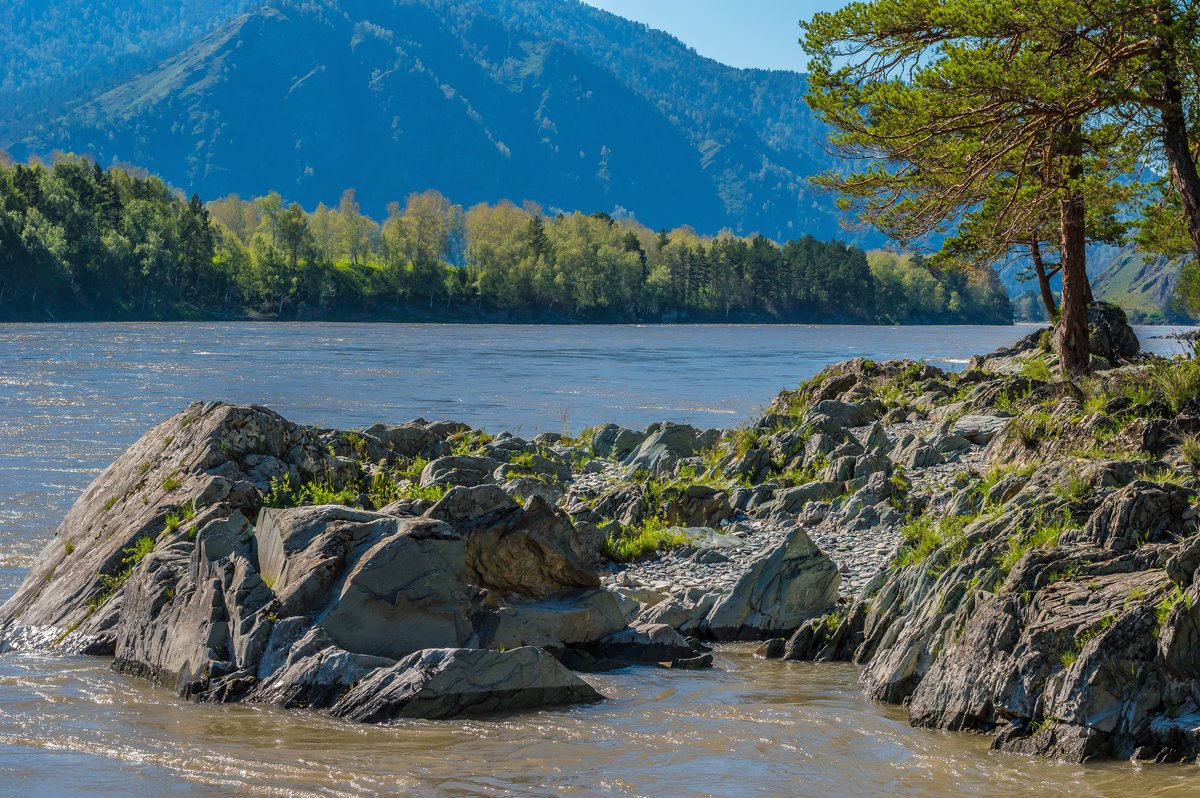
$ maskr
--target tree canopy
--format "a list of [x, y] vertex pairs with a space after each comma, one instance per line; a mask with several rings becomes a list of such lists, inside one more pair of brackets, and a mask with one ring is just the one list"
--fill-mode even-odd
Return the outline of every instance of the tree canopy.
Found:
[[154, 177], [120, 169], [101, 170], [85, 159], [65, 157], [53, 164], [0, 164], [0, 315], [9, 318], [167, 318], [257, 314], [283, 318], [450, 318], [514, 320], [663, 321], [1009, 322], [1012, 310], [994, 272], [942, 270], [895, 256], [869, 256], [858, 248], [806, 236], [780, 245], [761, 236], [700, 236], [687, 227], [655, 232], [631, 219], [600, 213], [550, 214], [504, 201], [465, 209], [431, 190], [392, 204], [382, 224], [364, 214], [351, 190], [334, 206], [320, 205], [310, 213], [276, 193], [252, 199], [230, 196], [207, 203], [175, 193]]

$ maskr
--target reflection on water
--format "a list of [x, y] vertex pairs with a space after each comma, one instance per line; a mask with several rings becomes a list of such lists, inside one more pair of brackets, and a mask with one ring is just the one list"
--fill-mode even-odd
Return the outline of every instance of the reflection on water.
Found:
[[[1136, 768], [1126, 762], [1086, 768], [989, 753], [985, 737], [910, 729], [900, 708], [873, 706], [861, 698], [852, 667], [767, 663], [733, 648], [720, 653], [717, 672], [692, 673], [641, 669], [593, 678], [610, 700], [600, 705], [478, 721], [408, 723], [392, 728], [354, 726], [317, 715], [259, 707], [190, 705], [139, 680], [113, 675], [102, 660], [15, 655], [0, 657], [0, 795], [610, 795], [635, 796], [748, 795], [849, 796], [1194, 795], [1200, 787], [1195, 767]], [[64, 512], [91, 478], [149, 426], [197, 398], [268, 404], [296, 421], [347, 427], [422, 416], [459, 418], [493, 430], [554, 431], [612, 420], [636, 427], [664, 418], [707, 426], [734, 426], [778, 392], [844, 357], [923, 357], [946, 368], [960, 368], [968, 355], [1011, 343], [1027, 328], [705, 327], [518, 327], [410, 325], [104, 325], [0, 327], [0, 600], [10, 594]], [[1171, 341], [1145, 341], [1162, 352], [1176, 347]]]

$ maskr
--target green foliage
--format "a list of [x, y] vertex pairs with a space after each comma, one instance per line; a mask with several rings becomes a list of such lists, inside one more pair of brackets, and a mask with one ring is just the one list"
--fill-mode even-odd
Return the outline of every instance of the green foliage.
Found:
[[939, 573], [960, 560], [967, 552], [967, 542], [964, 531], [967, 526], [978, 518], [978, 514], [972, 515], [952, 516], [935, 519], [927, 515], [909, 521], [901, 530], [901, 547], [893, 563], [893, 567], [900, 568], [926, 561], [933, 553], [938, 552], [936, 564], [930, 572]]
[[293, 497], [294, 491], [291, 480], [290, 474], [286, 473], [281, 478], [272, 477], [269, 486], [269, 491], [263, 499], [263, 506], [273, 508], [280, 508], [294, 506]]
[[1012, 422], [1013, 429], [1019, 440], [1028, 448], [1032, 448], [1042, 441], [1057, 438], [1062, 434], [1062, 427], [1049, 413], [1043, 410], [1029, 411]]
[[[479, 430], [467, 430], [453, 435], [448, 439], [451, 446], [451, 454], [455, 456], [473, 456], [481, 454], [485, 445], [493, 441], [494, 437]], [[420, 461], [427, 464], [428, 460]]]
[[359, 434], [355, 432], [349, 432], [346, 436], [346, 442], [356, 454], [360, 460], [366, 460], [369, 455], [366, 440]]
[[360, 493], [358, 486], [354, 485], [336, 488], [327, 482], [320, 482], [314, 481], [303, 484], [297, 494], [298, 503], [304, 504], [321, 505], [333, 504], [350, 505], [356, 501]]
[[1000, 569], [1006, 573], [1010, 572], [1027, 552], [1036, 548], [1050, 548], [1057, 545], [1063, 532], [1074, 522], [1069, 507], [1064, 507], [1057, 514], [1047, 517], [1045, 510], [1038, 510], [1031, 520], [1028, 528], [1010, 537], [1008, 549], [1002, 557], [999, 564]]
[[164, 478], [161, 484], [163, 490], [169, 492], [177, 490], [182, 484], [182, 480], [175, 476], [169, 476]]
[[1112, 626], [1116, 621], [1116, 616], [1112, 613], [1106, 613], [1096, 625], [1088, 628], [1074, 638], [1072, 649], [1060, 655], [1060, 661], [1064, 667], [1069, 667], [1076, 661], [1088, 642]]
[[1200, 477], [1200, 435], [1192, 434], [1183, 437], [1180, 444], [1180, 455], [1184, 463], [1191, 468], [1193, 475]]
[[1175, 359], [1154, 361], [1149, 372], [1151, 382], [1157, 394], [1169, 407], [1173, 414], [1178, 414], [1188, 402], [1200, 395], [1200, 360], [1193, 358], [1173, 358]]
[[69, 555], [73, 553], [75, 549], [75, 544], [69, 541], [65, 543], [64, 548], [66, 554]]
[[1163, 629], [1177, 607], [1182, 606], [1188, 611], [1191, 607], [1191, 600], [1179, 584], [1173, 584], [1169, 592], [1155, 605], [1156, 621], [1158, 629]]
[[687, 537], [669, 526], [661, 518], [651, 517], [639, 526], [622, 529], [619, 535], [607, 537], [603, 547], [603, 554], [608, 560], [616, 562], [635, 562], [657, 551], [672, 549], [687, 544]]
[[119, 501], [119, 496], [114, 495], [106, 499], [103, 505], [103, 510], [106, 512], [110, 511], [115, 504]]
[[[660, 236], [635, 221], [581, 213], [543, 217], [510, 204], [479, 205], [465, 212], [434, 191], [414, 195], [380, 224], [362, 215], [351, 193], [336, 210], [322, 206], [310, 214], [275, 193], [246, 202], [232, 196], [206, 205], [195, 197], [186, 202], [156, 179], [136, 177], [120, 169], [100, 170], [82, 159], [64, 158], [50, 167], [0, 164], [0, 230], [15, 231], [0, 247], [0, 317], [41, 312], [47, 306], [71, 318], [199, 318], [211, 312], [291, 317], [303, 308], [328, 316], [373, 314], [380, 317], [434, 309], [452, 316], [486, 309], [518, 316], [554, 314], [600, 321], [660, 320], [665, 313], [715, 321], [748, 314], [788, 320], [851, 319], [866, 322], [894, 319], [993, 322], [1010, 319], [1002, 291], [988, 281], [908, 263], [870, 266], [863, 250], [807, 237], [780, 245], [761, 237], [700, 237], [687, 227]], [[458, 450], [468, 453], [482, 443], [484, 437], [467, 435]], [[356, 432], [347, 439], [361, 458], [367, 452]]]
[[1021, 371], [1022, 375], [1032, 380], [1036, 380], [1044, 382], [1049, 382], [1053, 381], [1053, 375], [1049, 361], [1043, 356], [1035, 356], [1024, 360], [1021, 364]]
[[165, 530], [166, 534], [170, 535], [175, 533], [178, 530], [182, 523], [183, 519], [181, 514], [177, 512], [172, 512], [167, 514], [164, 520]]
[[156, 544], [154, 539], [150, 537], [140, 537], [130, 546], [123, 550], [124, 556], [121, 561], [123, 568], [114, 574], [98, 574], [100, 586], [100, 591], [88, 601], [86, 609], [89, 615], [93, 613], [127, 583], [136, 565], [152, 552]]
[[1054, 494], [1070, 502], [1079, 502], [1089, 497], [1094, 491], [1091, 482], [1076, 470], [1071, 470], [1061, 481], [1051, 489]]

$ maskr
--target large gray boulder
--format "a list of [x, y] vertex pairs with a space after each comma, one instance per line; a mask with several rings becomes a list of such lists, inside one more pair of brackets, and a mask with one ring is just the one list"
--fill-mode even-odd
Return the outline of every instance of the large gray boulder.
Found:
[[695, 455], [702, 450], [705, 439], [700, 431], [691, 426], [665, 423], [650, 427], [648, 436], [637, 449], [632, 452], [622, 461], [631, 474], [643, 468], [658, 478], [671, 476], [678, 461]]
[[860, 402], [845, 402], [831, 399], [819, 402], [812, 409], [813, 415], [823, 415], [833, 420], [840, 426], [845, 428], [869, 425], [883, 416], [884, 409], [881, 403], [876, 400], [868, 400]]
[[962, 437], [974, 444], [982, 446], [988, 444], [994, 436], [1004, 429], [1012, 420], [1011, 418], [985, 415], [965, 415], [955, 421], [952, 428], [953, 434]]
[[731, 517], [732, 513], [727, 492], [703, 485], [690, 485], [685, 488], [668, 490], [663, 498], [663, 511], [665, 519], [669, 524], [691, 527], [715, 527]]
[[425, 488], [436, 486], [462, 486], [471, 487], [495, 482], [494, 472], [501, 465], [500, 461], [487, 457], [459, 456], [449, 456], [434, 460], [427, 464], [420, 475], [420, 487]]
[[440, 719], [530, 708], [599, 701], [603, 698], [594, 688], [559, 663], [549, 654], [532, 646], [503, 652], [477, 649], [438, 649], [415, 652], [390, 668], [376, 670], [347, 692], [332, 708], [333, 715], [360, 722], [384, 723], [407, 718]]
[[807, 619], [830, 609], [837, 601], [840, 575], [836, 564], [819, 550], [802, 528], [794, 527], [783, 542], [769, 553], [756, 560], [734, 586], [731, 593], [719, 600], [707, 617], [705, 626], [708, 633], [719, 640], [746, 640], [763, 639], [789, 633], [796, 629]]
[[1113, 367], [1136, 356], [1140, 350], [1140, 343], [1135, 333], [1128, 323], [1125, 313], [1118, 305], [1105, 302], [1094, 302], [1089, 305], [1087, 314], [1089, 333], [1089, 354], [1105, 358]]
[[646, 433], [623, 428], [611, 423], [605, 425], [596, 431], [592, 439], [592, 450], [598, 457], [611, 458], [619, 460], [623, 459], [640, 446], [646, 438]]
[[796, 516], [809, 502], [827, 500], [839, 497], [844, 491], [844, 485], [839, 482], [815, 481], [800, 485], [778, 492], [773, 500], [764, 504], [757, 510], [757, 514], [780, 519]]

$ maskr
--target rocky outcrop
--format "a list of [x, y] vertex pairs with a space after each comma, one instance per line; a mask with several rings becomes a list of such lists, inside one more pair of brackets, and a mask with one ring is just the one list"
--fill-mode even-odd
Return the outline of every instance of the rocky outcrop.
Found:
[[735, 585], [731, 593], [718, 601], [702, 625], [707, 633], [720, 640], [757, 640], [793, 631], [807, 619], [830, 609], [837, 600], [840, 576], [836, 567], [829, 558], [823, 555], [803, 530], [798, 527], [791, 531], [780, 546], [753, 564]]
[[[419, 422], [350, 434], [300, 427], [263, 408], [214, 404], [193, 406], [148, 433], [84, 492], [30, 578], [0, 613], [0, 639], [5, 647], [48, 648], [112, 655], [115, 670], [144, 677], [195, 700], [265, 702], [322, 709], [357, 720], [433, 717], [598, 699], [595, 691], [554, 659], [622, 633], [628, 621], [615, 593], [602, 588], [595, 568], [596, 544], [580, 538], [568, 514], [535, 495], [518, 504], [492, 477], [502, 463], [490, 456], [461, 454], [463, 425]], [[539, 458], [556, 478], [560, 455], [508, 435], [477, 447], [499, 456]], [[624, 660], [658, 662], [662, 636], [629, 633]], [[439, 454], [421, 470], [420, 484], [447, 490], [438, 501], [397, 497], [417, 462]], [[720, 514], [719, 496], [684, 493], [679, 498], [687, 512]], [[309, 503], [323, 495], [355, 497], [354, 505]]]
[[662, 477], [671, 475], [679, 461], [694, 456], [706, 446], [714, 442], [716, 437], [715, 431], [703, 432], [687, 425], [664, 423], [648, 427], [645, 440], [622, 461], [631, 474], [643, 469], [655, 476]]
[[886, 571], [845, 614], [807, 623], [788, 642], [783, 656], [800, 659], [848, 659], [862, 664], [865, 690], [875, 700], [905, 703], [914, 725], [993, 732], [998, 748], [1082, 761], [1099, 756], [1194, 757], [1199, 751], [1188, 719], [1197, 696], [1196, 669], [1171, 641], [1192, 640], [1198, 594], [1191, 537], [1197, 532], [1194, 490], [1137, 480], [1118, 486], [1147, 464], [1114, 461], [1100, 464], [1088, 475], [1096, 491], [1070, 503], [1053, 493], [1072, 473], [1057, 462], [1043, 467], [997, 509], [936, 546], [924, 559]]

